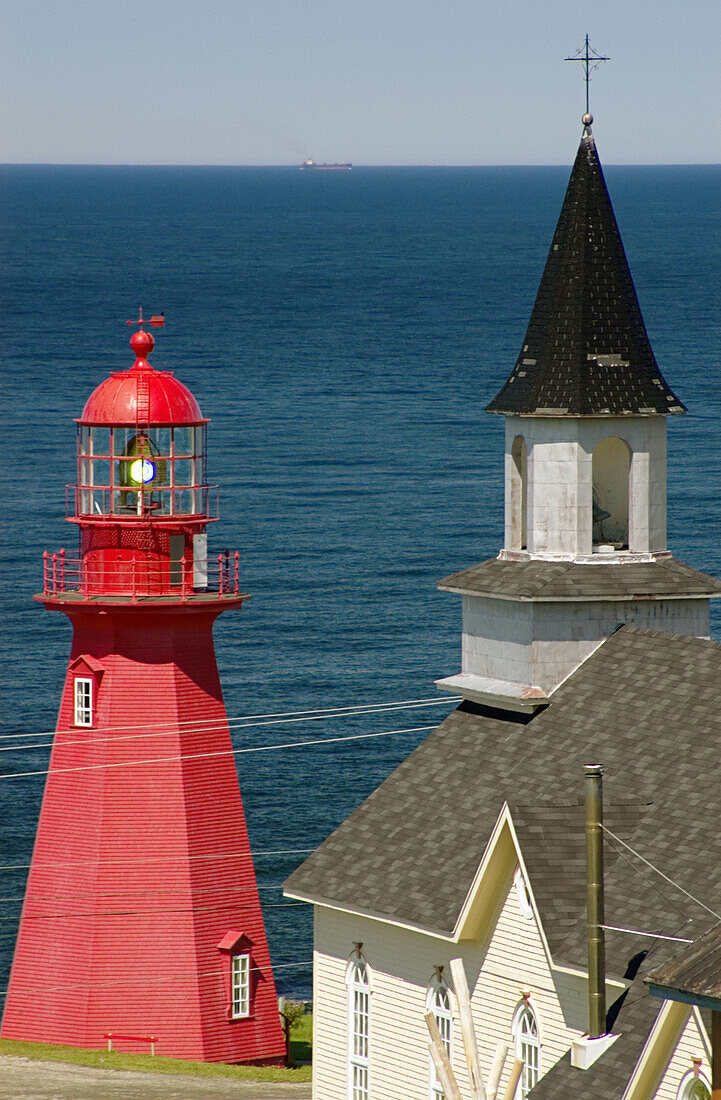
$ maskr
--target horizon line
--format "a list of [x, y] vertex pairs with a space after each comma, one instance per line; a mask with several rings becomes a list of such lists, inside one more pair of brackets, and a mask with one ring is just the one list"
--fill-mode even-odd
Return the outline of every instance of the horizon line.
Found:
[[[69, 161], [2, 161], [0, 168], [58, 168], [62, 167], [73, 168], [191, 168], [256, 169], [266, 168], [300, 170], [303, 162], [245, 163], [241, 164], [206, 162], [171, 162]], [[465, 168], [568, 168], [568, 162], [500, 163], [467, 163], [463, 164], [443, 163], [372, 164], [352, 162], [352, 170], [381, 169], [403, 169], [426, 168], [432, 169]], [[721, 161], [672, 161], [650, 162], [604, 161], [604, 167], [721, 167]]]

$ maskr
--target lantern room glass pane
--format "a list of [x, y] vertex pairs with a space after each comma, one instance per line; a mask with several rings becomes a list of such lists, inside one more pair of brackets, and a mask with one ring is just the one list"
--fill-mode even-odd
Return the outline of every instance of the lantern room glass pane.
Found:
[[176, 455], [191, 455], [195, 453], [194, 428], [189, 426], [182, 426], [173, 428], [174, 444], [174, 450]]
[[110, 429], [106, 427], [100, 427], [94, 426], [90, 428], [90, 441], [89, 453], [109, 457], [110, 455]]
[[157, 455], [169, 456], [171, 452], [171, 430], [168, 426], [158, 428], [150, 428], [148, 434]]
[[193, 490], [188, 489], [174, 492], [174, 509], [175, 513], [188, 514], [194, 514], [196, 510]]
[[176, 459], [174, 465], [174, 482], [176, 486], [181, 486], [192, 485], [194, 482], [194, 463], [192, 459]]
[[101, 459], [97, 459], [89, 463], [89, 468], [90, 481], [85, 483], [103, 487], [109, 487], [110, 483], [111, 465], [109, 460]]
[[116, 457], [126, 453], [127, 446], [136, 434], [136, 429], [131, 427], [116, 427], [112, 429], [113, 441], [113, 452]]

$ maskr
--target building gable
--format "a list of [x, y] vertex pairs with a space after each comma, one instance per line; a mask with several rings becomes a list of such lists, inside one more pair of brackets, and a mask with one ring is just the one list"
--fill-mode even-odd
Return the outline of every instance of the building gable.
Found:
[[[504, 1088], [513, 1062], [513, 1021], [525, 1006], [531, 1009], [537, 1023], [539, 1072], [544, 1074], [568, 1051], [572, 1040], [583, 1034], [587, 1023], [587, 991], [585, 974], [554, 965], [509, 807], [503, 806], [452, 937], [405, 927], [394, 921], [320, 904], [315, 909], [314, 989], [315, 993], [315, 1075], [317, 1095], [325, 1100], [344, 1097], [347, 1067], [348, 1011], [346, 976], [348, 961], [359, 943], [370, 974], [370, 1071], [374, 1092], [399, 1100], [418, 1095], [428, 1086], [428, 1034], [423, 1020], [429, 985], [440, 968], [452, 992], [451, 1060], [462, 1091], [468, 1087], [457, 1001], [454, 994], [449, 960], [460, 956], [466, 971], [483, 1074], [488, 1074], [498, 1043], [511, 1046], [500, 1090]], [[609, 1005], [626, 989], [625, 983], [608, 982]]]
[[665, 1001], [649, 1034], [643, 1050], [621, 1100], [678, 1100], [680, 1086], [686, 1074], [694, 1072], [694, 1059], [698, 1059], [697, 1067], [706, 1078], [710, 1077], [710, 1062], [711, 1054], [708, 1035], [698, 1010], [680, 1002]]

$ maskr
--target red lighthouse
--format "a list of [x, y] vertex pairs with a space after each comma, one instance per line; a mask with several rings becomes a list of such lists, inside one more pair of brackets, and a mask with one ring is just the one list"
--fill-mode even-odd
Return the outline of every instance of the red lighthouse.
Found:
[[3, 1019], [2, 1037], [99, 1048], [109, 1043], [122, 1048], [202, 1060], [283, 1062], [284, 1048], [273, 979], [212, 639], [213, 621], [227, 608], [238, 608], [246, 596], [239, 591], [237, 556], [208, 557], [206, 527], [218, 516], [206, 475], [206, 421], [192, 393], [169, 372], [154, 369], [147, 360], [155, 341], [143, 328], [130, 339], [136, 359], [131, 369], [114, 373], [92, 393], [78, 422], [78, 471], [67, 519], [79, 528], [79, 556], [45, 555], [44, 605], [67, 614], [73, 625], [73, 640]]

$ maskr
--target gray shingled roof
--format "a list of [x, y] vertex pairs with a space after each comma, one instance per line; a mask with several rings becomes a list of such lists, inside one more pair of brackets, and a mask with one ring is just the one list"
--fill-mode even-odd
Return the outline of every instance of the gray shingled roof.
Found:
[[628, 264], [592, 136], [584, 131], [521, 351], [507, 382], [488, 407], [488, 412], [527, 415], [603, 415], [683, 413], [684, 408], [662, 377], [649, 342]]
[[[588, 1070], [582, 1071], [571, 1065], [570, 1052], [560, 1059], [529, 1093], [529, 1100], [578, 1100], [579, 1094], [590, 1100], [620, 1100], [641, 1054], [655, 1020], [664, 1005], [657, 998], [649, 997], [640, 974], [625, 993], [612, 1007], [609, 1017], [610, 1031], [620, 1037]], [[710, 1034], [710, 1013], [702, 1012], [702, 1019], [708, 1034]]]
[[559, 1060], [529, 1093], [530, 1100], [577, 1100], [581, 1095], [589, 1100], [617, 1100], [621, 1097], [641, 1053], [653, 1023], [662, 1005], [648, 996], [641, 982], [637, 980], [624, 995], [619, 1013], [612, 1030], [620, 1037], [588, 1070], [582, 1071], [572, 1067], [569, 1053]]
[[663, 598], [721, 596], [721, 582], [669, 556], [652, 562], [583, 564], [578, 563], [531, 560], [526, 562], [491, 559], [443, 579], [438, 584], [439, 589], [464, 594], [481, 595], [518, 600], [587, 600], [591, 598], [619, 600], [648, 596]]
[[[532, 716], [519, 716], [466, 702], [451, 714], [331, 836], [288, 879], [285, 890], [302, 897], [384, 917], [447, 935], [452, 931], [504, 801], [510, 804], [540, 915], [555, 962], [585, 968], [585, 912], [583, 834], [583, 765], [590, 761], [603, 763], [608, 828], [693, 893], [702, 888], [702, 899], [718, 912], [721, 906], [721, 837], [708, 824], [721, 818], [721, 786], [699, 781], [717, 770], [721, 730], [718, 686], [721, 681], [721, 646], [712, 642], [623, 627], [607, 640], [557, 691], [550, 705]], [[606, 916], [609, 924], [693, 938], [707, 929], [710, 917], [609, 837], [606, 846]], [[654, 941], [612, 932], [606, 934], [609, 972], [622, 977], [632, 956]]]

